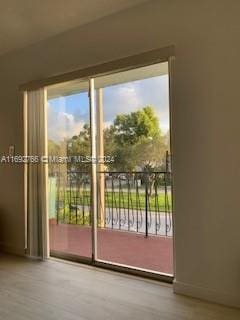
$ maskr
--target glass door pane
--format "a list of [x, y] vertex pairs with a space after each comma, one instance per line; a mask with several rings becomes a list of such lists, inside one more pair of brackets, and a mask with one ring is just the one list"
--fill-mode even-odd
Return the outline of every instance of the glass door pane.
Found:
[[160, 273], [173, 274], [173, 252], [171, 198], [171, 179], [169, 157], [170, 153], [169, 132], [169, 91], [168, 62], [95, 78], [97, 121], [97, 148], [99, 159], [103, 160], [98, 166], [98, 252], [97, 256], [99, 260], [115, 264], [152, 271]]
[[89, 159], [91, 152], [89, 99], [88, 94], [89, 88], [88, 81], [74, 81], [70, 82], [48, 87], [48, 142], [49, 164], [49, 215], [50, 249], [51, 254], [71, 255], [92, 258], [91, 205], [91, 163]]

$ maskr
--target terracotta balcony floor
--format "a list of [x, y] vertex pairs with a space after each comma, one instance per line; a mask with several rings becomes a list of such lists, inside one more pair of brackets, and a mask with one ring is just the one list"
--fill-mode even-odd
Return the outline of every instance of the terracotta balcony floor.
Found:
[[[172, 237], [154, 236], [149, 236], [146, 238], [143, 234], [139, 234], [132, 232], [98, 228], [98, 259], [114, 263], [123, 264], [129, 266], [170, 274], [173, 274], [173, 244]], [[50, 224], [50, 249], [59, 252], [72, 254], [85, 257], [91, 257], [91, 230], [89, 227], [83, 226], [63, 224]]]

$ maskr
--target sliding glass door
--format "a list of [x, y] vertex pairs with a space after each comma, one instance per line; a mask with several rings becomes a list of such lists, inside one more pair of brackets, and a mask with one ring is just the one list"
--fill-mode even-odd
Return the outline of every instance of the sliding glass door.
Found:
[[49, 163], [49, 212], [50, 246], [51, 254], [67, 257], [86, 258], [95, 263], [112, 265], [171, 275], [173, 274], [173, 261], [171, 180], [169, 110], [169, 81], [168, 62], [92, 78], [88, 81], [78, 80], [49, 87], [48, 92], [48, 144], [49, 156], [59, 156], [56, 162]]
[[54, 86], [48, 88], [48, 137], [49, 175], [48, 179], [49, 197], [49, 228], [50, 248], [51, 254], [61, 254], [92, 258], [92, 227], [91, 208], [92, 204], [91, 185], [91, 162], [87, 161], [87, 157], [91, 154], [90, 113], [88, 90], [89, 86], [88, 81], [79, 81], [69, 84], [62, 84]]
[[173, 274], [173, 260], [171, 192], [170, 157], [169, 128], [169, 89], [168, 62], [149, 66], [95, 78], [97, 122], [97, 137], [98, 155], [103, 161], [98, 164], [98, 211], [97, 254], [98, 260], [113, 264], [154, 272]]

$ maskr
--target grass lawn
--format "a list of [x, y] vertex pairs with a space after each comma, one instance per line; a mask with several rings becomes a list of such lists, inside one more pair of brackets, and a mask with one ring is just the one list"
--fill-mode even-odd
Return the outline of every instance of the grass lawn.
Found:
[[[146, 198], [145, 193], [141, 193], [131, 192], [132, 193], [124, 192], [115, 191], [117, 192], [106, 191], [105, 194], [105, 207], [116, 208], [121, 208], [133, 210], [145, 210], [146, 206]], [[60, 200], [66, 203], [70, 201], [72, 205], [80, 205], [89, 206], [90, 202], [90, 190], [83, 191], [85, 192], [79, 191], [81, 192], [72, 191], [70, 196], [70, 191], [65, 192], [65, 194], [61, 193]], [[166, 206], [165, 205], [165, 193], [159, 193], [155, 198], [154, 194], [148, 197], [148, 210], [155, 212], [165, 211]], [[167, 208], [171, 210], [171, 194], [172, 193], [168, 192], [167, 203], [169, 207]], [[63, 200], [65, 196], [65, 201]]]

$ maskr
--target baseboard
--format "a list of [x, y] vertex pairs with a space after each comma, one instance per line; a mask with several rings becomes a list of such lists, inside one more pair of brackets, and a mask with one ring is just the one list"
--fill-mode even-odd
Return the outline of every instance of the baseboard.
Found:
[[220, 304], [232, 307], [240, 308], [240, 296], [236, 296], [223, 292], [212, 290], [208, 288], [195, 286], [174, 280], [173, 287], [174, 293], [179, 294], [185, 295], [191, 297]]
[[0, 242], [0, 251], [4, 253], [7, 253], [16, 255], [20, 256], [24, 256], [25, 254], [24, 248], [21, 247], [17, 247], [10, 244], [5, 244], [7, 243]]

